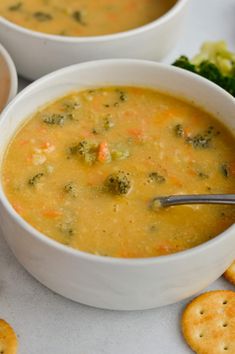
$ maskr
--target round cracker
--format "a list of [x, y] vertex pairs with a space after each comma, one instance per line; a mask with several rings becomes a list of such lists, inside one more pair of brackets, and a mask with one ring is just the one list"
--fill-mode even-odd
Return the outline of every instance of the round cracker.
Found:
[[203, 294], [194, 299], [191, 303], [188, 304], [183, 313], [182, 318], [182, 331], [186, 341], [193, 350], [198, 354], [235, 354], [235, 292], [226, 290], [220, 290], [218, 291], [211, 291]]
[[225, 271], [224, 276], [228, 281], [235, 285], [235, 260], [230, 267]]
[[12, 328], [5, 320], [1, 319], [0, 320], [0, 354], [15, 354], [17, 353], [18, 343], [17, 337], [13, 329]]

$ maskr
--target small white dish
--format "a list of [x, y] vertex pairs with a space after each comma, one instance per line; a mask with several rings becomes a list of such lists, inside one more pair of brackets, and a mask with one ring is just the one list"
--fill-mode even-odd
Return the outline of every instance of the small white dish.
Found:
[[4, 47], [0, 44], [0, 88], [1, 86], [0, 95], [0, 113], [6, 105], [14, 98], [17, 92], [18, 86], [18, 79], [16, 69], [14, 63], [9, 54]]
[[[189, 250], [170, 255], [150, 258], [136, 259], [124, 259], [98, 256], [79, 251], [63, 245], [47, 237], [28, 224], [13, 208], [6, 198], [0, 181], [0, 221], [7, 242], [20, 263], [37, 279], [49, 288], [62, 295], [76, 301], [97, 307], [109, 309], [126, 310], [146, 309], [173, 303], [193, 295], [207, 286], [219, 277], [232, 262], [235, 258], [235, 224], [213, 239]], [[214, 115], [221, 121], [234, 133], [235, 129], [234, 113], [235, 109], [235, 99], [222, 89], [211, 82], [199, 76], [175, 67], [147, 61], [113, 59], [92, 62], [75, 65], [50, 74], [27, 87], [12, 101], [4, 111], [0, 123], [0, 167], [3, 160], [4, 153], [10, 141], [24, 121], [41, 106], [60, 96], [64, 95], [70, 91], [103, 86], [128, 85], [141, 86], [155, 88], [159, 90], [195, 103]]]
[[138, 59], [159, 60], [166, 56], [175, 46], [181, 34], [189, 0], [178, 0], [174, 6], [166, 13], [156, 20], [150, 23], [132, 30], [108, 35], [84, 37], [72, 37], [53, 35], [33, 31], [15, 24], [0, 16], [0, 41], [9, 51], [16, 64], [17, 70], [19, 74], [28, 79], [34, 80], [50, 72], [69, 65], [92, 60], [111, 58], [131, 58]]

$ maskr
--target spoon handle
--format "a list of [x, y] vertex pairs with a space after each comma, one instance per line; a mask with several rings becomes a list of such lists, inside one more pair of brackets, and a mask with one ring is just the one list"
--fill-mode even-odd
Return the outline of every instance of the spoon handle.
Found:
[[178, 195], [155, 198], [160, 201], [162, 207], [166, 207], [175, 205], [192, 204], [235, 204], [235, 194], [204, 194], [200, 195]]

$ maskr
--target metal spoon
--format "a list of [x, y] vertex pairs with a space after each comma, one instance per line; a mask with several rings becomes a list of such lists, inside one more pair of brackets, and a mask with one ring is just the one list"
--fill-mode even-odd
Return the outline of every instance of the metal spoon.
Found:
[[204, 194], [198, 195], [194, 194], [196, 195], [178, 195], [155, 197], [152, 202], [152, 208], [157, 210], [158, 208], [165, 207], [181, 205], [190, 204], [234, 204], [235, 206], [235, 194]]

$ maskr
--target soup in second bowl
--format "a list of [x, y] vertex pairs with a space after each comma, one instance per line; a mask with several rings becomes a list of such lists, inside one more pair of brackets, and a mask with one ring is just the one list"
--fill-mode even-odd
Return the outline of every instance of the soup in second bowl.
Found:
[[7, 102], [9, 96], [10, 88], [10, 78], [9, 69], [5, 60], [1, 54], [0, 55], [0, 87], [1, 85], [0, 92], [0, 112], [2, 111]]
[[173, 253], [193, 247], [211, 239], [223, 231], [235, 221], [235, 210], [233, 206], [209, 205], [179, 206], [155, 211], [151, 207], [151, 200], [158, 195], [210, 193], [233, 193], [235, 185], [235, 139], [226, 128], [213, 117], [200, 109], [181, 100], [148, 88], [128, 87], [110, 87], [75, 92], [59, 99], [36, 112], [19, 130], [11, 142], [6, 152], [2, 170], [3, 185], [7, 196], [14, 208], [27, 222], [46, 235], [59, 242], [83, 251], [105, 256], [120, 257], [150, 257]]
[[1, 0], [0, 5], [0, 15], [13, 22], [21, 26], [40, 32], [51, 34], [70, 36], [93, 36], [109, 34], [125, 31], [139, 27], [157, 19], [169, 10], [176, 2], [176, 0], [108, 0], [59, 0]]

